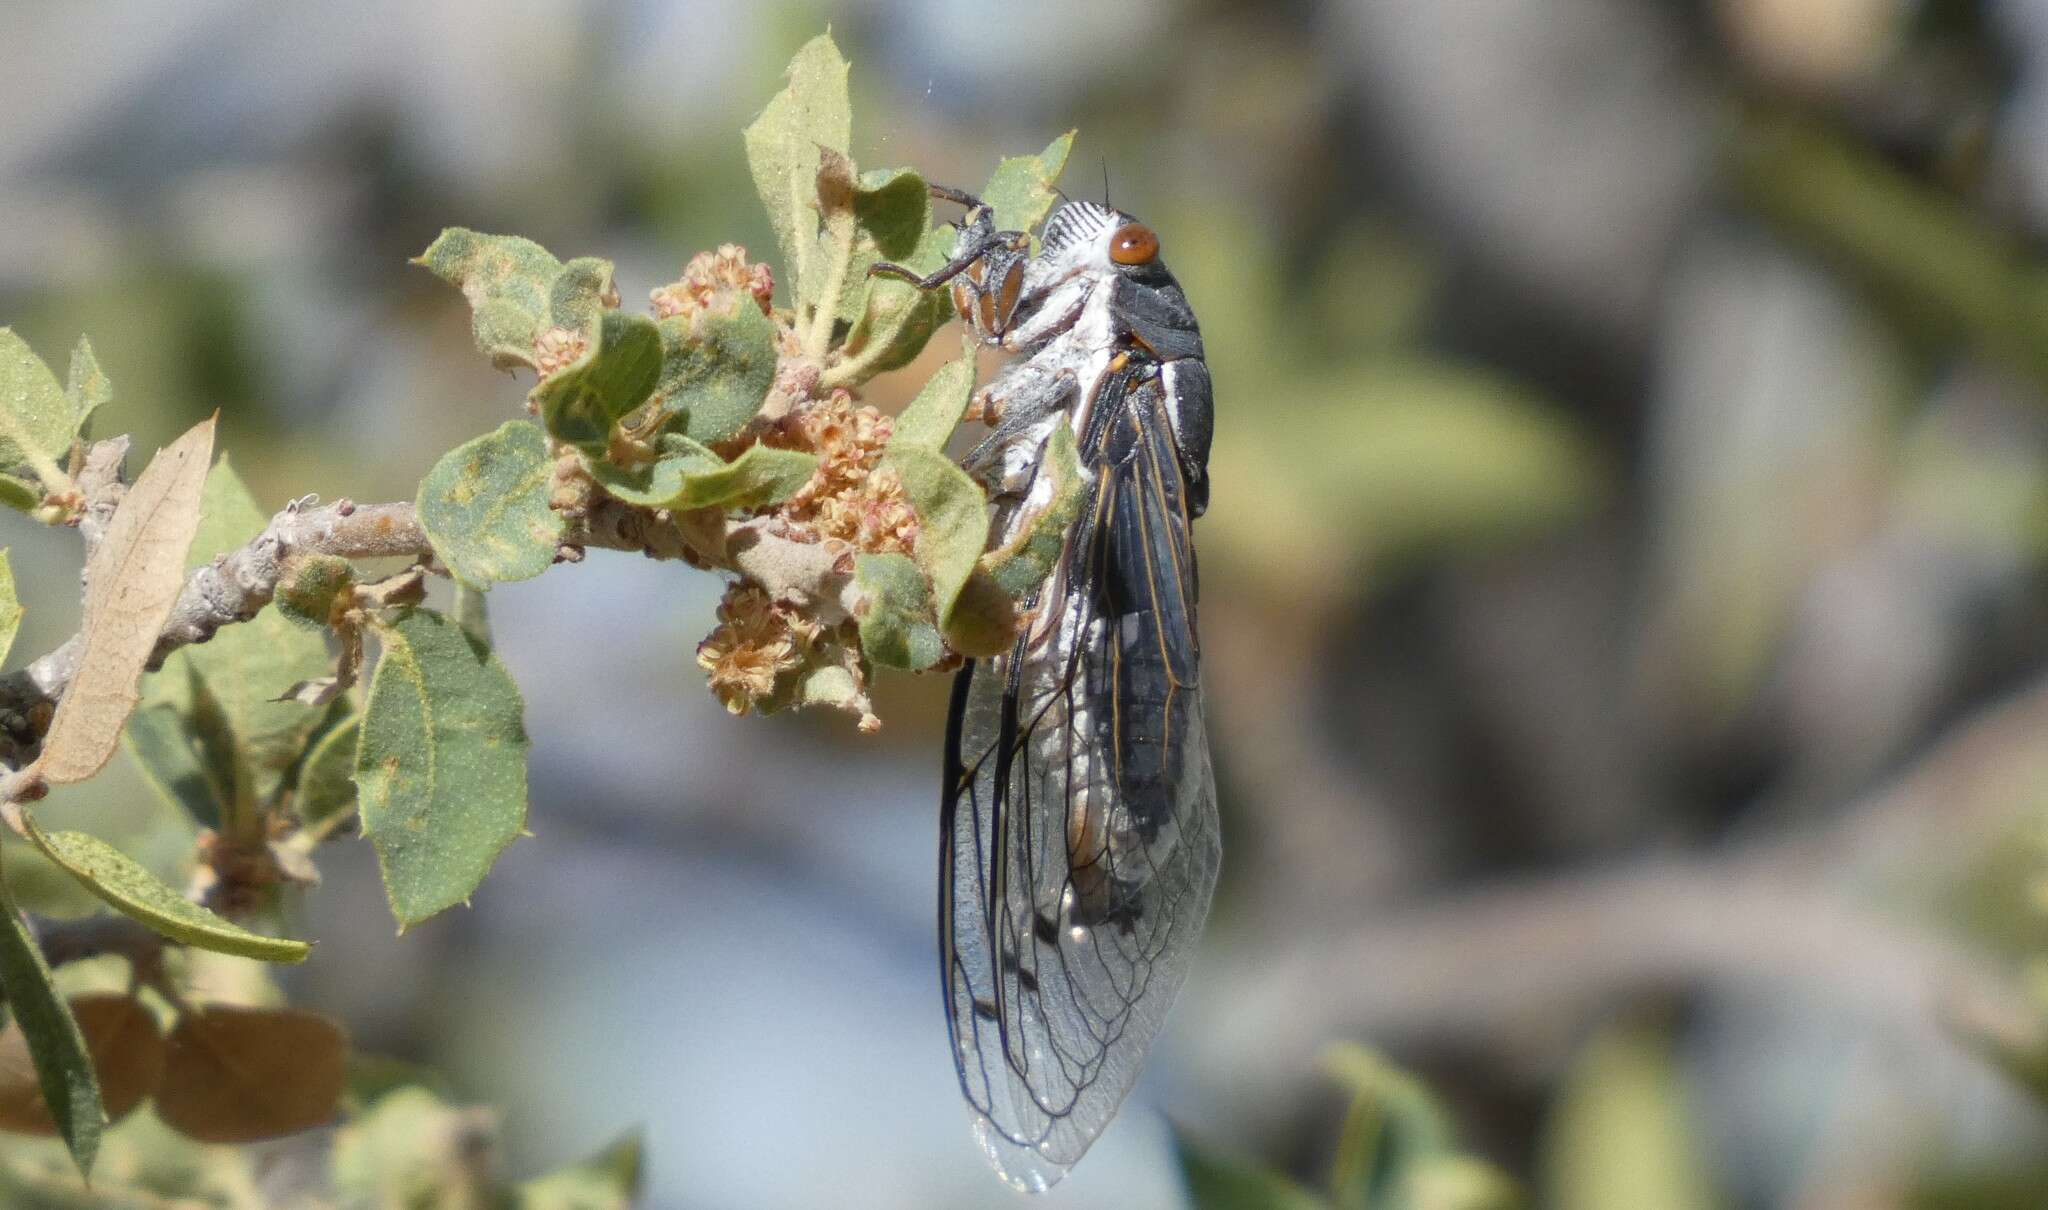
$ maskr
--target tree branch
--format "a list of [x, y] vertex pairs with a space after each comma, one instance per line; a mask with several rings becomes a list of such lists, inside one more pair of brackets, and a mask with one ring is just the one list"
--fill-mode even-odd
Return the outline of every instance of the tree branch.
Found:
[[[638, 507], [595, 493], [573, 508], [565, 548], [597, 547], [635, 552], [657, 559], [685, 559], [734, 572], [756, 582], [778, 598], [802, 602], [828, 624], [852, 615], [857, 605], [851, 548], [839, 541], [809, 542], [785, 534], [773, 517], [732, 521], [721, 509], [680, 513]], [[154, 670], [177, 648], [208, 641], [221, 627], [250, 619], [273, 599], [290, 557], [322, 554], [352, 560], [394, 557], [425, 560], [434, 552], [411, 502], [359, 505], [344, 499], [319, 507], [298, 500], [277, 513], [254, 539], [190, 573], [147, 665]], [[13, 760], [41, 737], [51, 710], [77, 674], [83, 637], [75, 636], [0, 682], [0, 756]], [[125, 493], [119, 470], [129, 440], [124, 436], [97, 443], [86, 454], [79, 483], [87, 499], [78, 523], [90, 553]]]

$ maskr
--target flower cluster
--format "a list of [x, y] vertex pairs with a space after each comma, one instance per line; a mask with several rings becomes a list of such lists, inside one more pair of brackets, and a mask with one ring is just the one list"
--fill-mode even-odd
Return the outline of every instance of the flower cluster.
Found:
[[656, 318], [683, 317], [690, 320], [714, 310], [729, 311], [735, 298], [750, 297], [766, 315], [771, 309], [774, 281], [772, 270], [766, 263], [748, 263], [745, 247], [726, 243], [713, 252], [699, 252], [686, 265], [679, 280], [652, 290], [650, 297]]
[[[829, 629], [788, 603], [777, 601], [759, 586], [742, 581], [730, 585], [718, 609], [719, 624], [697, 647], [697, 662], [707, 675], [709, 688], [731, 714], [779, 709], [800, 698], [829, 701], [860, 715], [859, 730], [870, 733], [880, 728], [880, 720], [873, 714], [867, 693], [867, 672], [858, 653], [858, 641], [851, 621]], [[837, 687], [819, 692], [829, 676], [837, 678]]]
[[538, 377], [543, 380], [580, 359], [588, 351], [589, 343], [586, 334], [574, 328], [563, 326], [555, 326], [543, 331], [535, 341], [535, 366]]
[[893, 432], [893, 420], [871, 406], [856, 405], [850, 392], [836, 388], [826, 398], [801, 403], [757, 434], [762, 444], [812, 452], [820, 462], [811, 480], [780, 507], [781, 516], [821, 539], [839, 539], [865, 553], [911, 553], [918, 534], [918, 518], [896, 473], [880, 466], [881, 456]]
[[817, 637], [818, 625], [771, 599], [762, 588], [742, 582], [730, 586], [718, 609], [719, 626], [697, 646], [697, 663], [706, 671], [712, 692], [732, 714], [742, 714], [775, 694], [778, 679], [802, 665], [805, 648]]

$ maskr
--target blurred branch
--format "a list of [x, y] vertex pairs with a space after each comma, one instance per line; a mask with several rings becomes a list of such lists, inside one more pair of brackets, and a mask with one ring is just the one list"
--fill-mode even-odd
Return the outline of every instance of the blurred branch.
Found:
[[1899, 870], [1925, 871], [1931, 854], [1969, 860], [1954, 838], [1991, 830], [1991, 814], [2022, 808], [2024, 796], [1971, 791], [2009, 773], [2012, 754], [2030, 752], [2048, 726], [2048, 677], [1956, 726], [1923, 760], [1828, 823], [1698, 857], [1661, 857], [1616, 868], [1509, 883], [1388, 912], [1345, 931], [1293, 937], [1285, 944], [1223, 945], [1218, 951], [1258, 955], [1238, 971], [1210, 971], [1194, 983], [1192, 1013], [1230, 1024], [1202, 1030], [1219, 1043], [1217, 1078], [1276, 1096], [1284, 1095], [1326, 1040], [1363, 1034], [1390, 1045], [1508, 1039], [1545, 1047], [1568, 1042], [1622, 999], [1658, 988], [1763, 982], [1797, 986], [1801, 994], [1850, 1006], [1905, 1031], [1940, 1035], [1955, 1021], [1994, 1036], [2039, 1017], [1998, 962], [1957, 938], [1873, 903], [1869, 884]]
[[1947, 335], [1970, 339], [2048, 386], [2048, 269], [2030, 258], [2019, 241], [1994, 228], [1960, 202], [1905, 175], [1836, 130], [1778, 108], [1751, 106], [1738, 113], [1729, 149], [1732, 176], [1745, 199], [1794, 238], [1825, 253], [1862, 276], [1893, 303]]

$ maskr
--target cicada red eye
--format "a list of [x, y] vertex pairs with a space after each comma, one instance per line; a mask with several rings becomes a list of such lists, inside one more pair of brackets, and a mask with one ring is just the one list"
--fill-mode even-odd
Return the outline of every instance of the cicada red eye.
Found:
[[1144, 224], [1134, 222], [1122, 226], [1112, 233], [1110, 248], [1110, 259], [1115, 263], [1123, 265], [1141, 265], [1152, 261], [1158, 256], [1159, 246], [1156, 234]]

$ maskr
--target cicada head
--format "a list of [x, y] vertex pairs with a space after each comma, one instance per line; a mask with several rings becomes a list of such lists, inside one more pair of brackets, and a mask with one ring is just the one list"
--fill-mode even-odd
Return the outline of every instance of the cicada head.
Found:
[[1160, 242], [1151, 228], [1133, 216], [1098, 202], [1071, 199], [1055, 209], [1044, 226], [1041, 258], [1062, 277], [1077, 272], [1115, 273], [1129, 276], [1157, 270], [1159, 263]]

